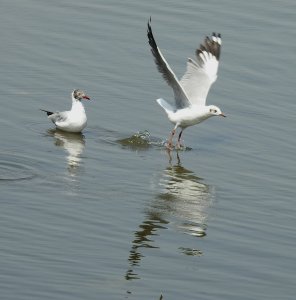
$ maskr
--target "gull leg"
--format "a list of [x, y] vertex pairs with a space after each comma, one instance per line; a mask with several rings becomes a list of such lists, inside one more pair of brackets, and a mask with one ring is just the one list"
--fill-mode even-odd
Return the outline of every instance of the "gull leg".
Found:
[[167, 147], [169, 150], [172, 150], [173, 146], [173, 141], [172, 141], [176, 131], [176, 128], [174, 128], [171, 133], [168, 140]]
[[178, 139], [178, 140], [176, 148], [179, 149], [181, 149], [182, 145], [181, 144], [181, 138], [183, 131], [183, 130], [182, 128], [179, 134]]
[[169, 159], [169, 163], [171, 164], [172, 160], [171, 149], [170, 149], [167, 147], [166, 151], [168, 155]]
[[170, 151], [171, 150], [173, 149], [173, 138], [179, 125], [180, 124], [176, 124], [170, 135], [168, 140], [167, 147]]

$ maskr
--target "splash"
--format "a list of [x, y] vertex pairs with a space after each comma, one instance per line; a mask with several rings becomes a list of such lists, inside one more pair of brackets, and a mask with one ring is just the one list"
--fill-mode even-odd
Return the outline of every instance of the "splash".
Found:
[[143, 130], [145, 131], [139, 131], [130, 137], [124, 139], [118, 140], [118, 144], [119, 143], [124, 147], [131, 148], [129, 149], [136, 150], [147, 150], [154, 146], [158, 147], [162, 147], [165, 145], [165, 141], [155, 137], [152, 137], [149, 131], [147, 130]]
[[[147, 150], [153, 148], [165, 149], [168, 150], [167, 145], [167, 140], [156, 137], [151, 136], [150, 132], [147, 130], [143, 130], [145, 131], [139, 131], [131, 136], [130, 137], [119, 140], [118, 139], [118, 143], [122, 145], [124, 147], [134, 150]], [[178, 151], [185, 151], [192, 150], [192, 148], [185, 146], [187, 145], [183, 145], [177, 149], [174, 145], [171, 150]]]

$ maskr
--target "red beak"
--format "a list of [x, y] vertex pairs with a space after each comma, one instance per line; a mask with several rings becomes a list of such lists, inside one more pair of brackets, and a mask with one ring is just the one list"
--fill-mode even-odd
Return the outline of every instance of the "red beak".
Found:
[[82, 97], [84, 98], [82, 99], [90, 100], [90, 98], [86, 95]]
[[225, 117], [226, 117], [226, 114], [225, 116], [222, 112], [220, 115], [220, 116]]

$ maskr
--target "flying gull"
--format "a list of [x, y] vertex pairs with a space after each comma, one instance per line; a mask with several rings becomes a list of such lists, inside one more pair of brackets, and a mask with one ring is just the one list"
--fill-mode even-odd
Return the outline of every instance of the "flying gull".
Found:
[[206, 105], [206, 98], [210, 88], [217, 78], [221, 46], [221, 34], [213, 33], [211, 37], [206, 37], [200, 47], [195, 51], [196, 60], [188, 58], [186, 71], [180, 81], [178, 79], [162, 54], [155, 41], [152, 31], [150, 18], [148, 22], [148, 27], [147, 34], [152, 53], [158, 70], [169, 86], [173, 89], [175, 101], [173, 105], [161, 98], [156, 100], [160, 106], [164, 109], [167, 114], [169, 120], [175, 125], [169, 137], [167, 146], [169, 150], [174, 146], [172, 141], [178, 127], [181, 129], [178, 138], [176, 149], [181, 148], [181, 137], [185, 128], [195, 125], [213, 116], [225, 116], [217, 106], [211, 105]]

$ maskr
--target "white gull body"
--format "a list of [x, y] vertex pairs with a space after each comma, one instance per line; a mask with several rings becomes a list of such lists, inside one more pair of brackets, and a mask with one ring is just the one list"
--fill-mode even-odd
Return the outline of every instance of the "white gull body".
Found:
[[181, 148], [181, 136], [184, 129], [197, 124], [213, 116], [225, 116], [217, 106], [213, 105], [206, 105], [206, 98], [212, 84], [216, 81], [220, 55], [221, 45], [221, 35], [213, 33], [212, 38], [206, 37], [204, 41], [196, 51], [196, 61], [189, 57], [187, 64], [187, 69], [181, 80], [179, 81], [162, 54], [156, 43], [152, 32], [150, 19], [148, 23], [148, 29], [147, 34], [152, 53], [158, 70], [162, 75], [165, 80], [172, 89], [174, 93], [175, 103], [171, 104], [161, 98], [156, 100], [160, 106], [164, 109], [167, 114], [169, 120], [175, 125], [169, 138], [167, 148], [172, 149], [172, 140], [177, 128], [181, 128], [178, 138], [177, 148]]
[[55, 125], [59, 129], [64, 131], [69, 132], [77, 133], [82, 131], [86, 127], [87, 123], [87, 119], [84, 106], [80, 100], [91, 100], [82, 90], [77, 89], [72, 92], [72, 105], [71, 110], [62, 112], [54, 112], [43, 110], [47, 113], [48, 117]]

